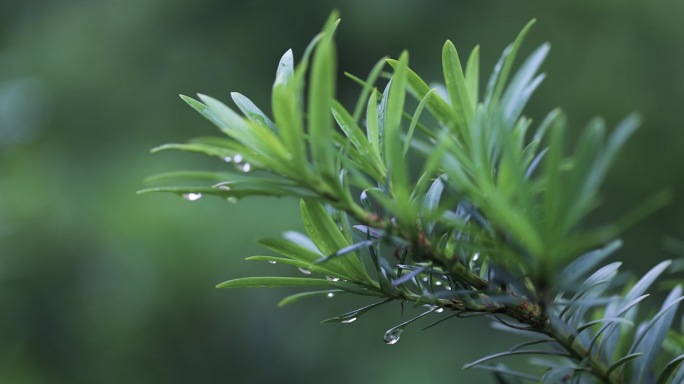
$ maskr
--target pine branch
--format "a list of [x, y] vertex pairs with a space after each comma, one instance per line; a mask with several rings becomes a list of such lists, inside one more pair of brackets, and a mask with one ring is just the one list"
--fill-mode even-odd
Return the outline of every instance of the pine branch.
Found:
[[[619, 248], [618, 233], [669, 200], [667, 194], [658, 194], [621, 218], [597, 227], [587, 228], [585, 219], [597, 206], [599, 187], [620, 149], [641, 122], [636, 115], [627, 116], [608, 137], [603, 120], [591, 120], [572, 152], [566, 154], [565, 131], [569, 128], [564, 113], [555, 109], [536, 127], [521, 111], [545, 76], [538, 73], [550, 47], [542, 44], [513, 72], [516, 55], [534, 21], [527, 24], [497, 62], [480, 97], [479, 46], [472, 50], [464, 69], [454, 44], [447, 40], [442, 51], [444, 86], [432, 88], [410, 68], [407, 51], [395, 59], [380, 60], [365, 80], [349, 75], [363, 87], [352, 113], [334, 98], [336, 83], [336, 54], [333, 36], [339, 22], [334, 12], [296, 66], [291, 49], [280, 58], [272, 93], [272, 118], [239, 92], [230, 94], [241, 114], [216, 99], [201, 94], [198, 101], [184, 95], [182, 99], [220, 129], [223, 136], [158, 147], [154, 151], [174, 149], [217, 157], [234, 169], [228, 172], [178, 172], [149, 179], [154, 186], [141, 192], [172, 192], [192, 201], [209, 194], [233, 201], [250, 196], [298, 197], [306, 235], [287, 231], [283, 238], [260, 241], [279, 256], [255, 256], [247, 259], [284, 263], [306, 272], [306, 277], [248, 277], [226, 281], [218, 287], [301, 287], [319, 289], [287, 296], [280, 306], [306, 298], [343, 292], [379, 298], [378, 302], [324, 321], [349, 323], [384, 303], [398, 301], [426, 307], [423, 313], [386, 331], [385, 342], [395, 344], [409, 323], [449, 310], [449, 317], [486, 316], [496, 321], [496, 327], [528, 337], [530, 341], [466, 365], [492, 371], [500, 381], [534, 378], [546, 383], [569, 382], [640, 383], [650, 376], [662, 383], [684, 379], [684, 337], [670, 329], [683, 292], [677, 285], [656, 314], [636, 322], [636, 313], [650, 286], [671, 264], [663, 261], [631, 285], [617, 278], [619, 262], [601, 266], [605, 259]], [[486, 362], [511, 355], [540, 355], [552, 359], [536, 360], [546, 369], [540, 378]], [[407, 94], [419, 102], [412, 114], [405, 107]], [[393, 69], [388, 82], [380, 87], [386, 63]], [[422, 166], [418, 175], [406, 163]], [[373, 269], [367, 270], [363, 257], [371, 260]], [[182, 181], [182, 187], [165, 184]]]

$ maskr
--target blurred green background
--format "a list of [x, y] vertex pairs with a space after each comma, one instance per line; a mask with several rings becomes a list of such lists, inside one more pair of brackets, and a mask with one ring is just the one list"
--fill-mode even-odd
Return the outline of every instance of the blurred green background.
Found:
[[[243, 257], [266, 252], [255, 243], [256, 239], [300, 227], [296, 200], [250, 199], [235, 205], [208, 198], [191, 203], [170, 195], [135, 195], [147, 175], [170, 170], [213, 167], [217, 161], [180, 153], [148, 154], [150, 147], [216, 132], [212, 126], [183, 103], [176, 95], [201, 92], [229, 101], [228, 91], [241, 91], [267, 111], [276, 64], [284, 51], [292, 47], [298, 57], [333, 8], [339, 9], [343, 20], [338, 34], [339, 68], [364, 77], [378, 58], [409, 49], [412, 67], [427, 79], [439, 82], [441, 45], [449, 37], [464, 57], [475, 44], [482, 43], [481, 73], [488, 74], [503, 48], [530, 18], [539, 18], [522, 52], [549, 40], [553, 47], [544, 69], [549, 74], [526, 112], [538, 120], [553, 107], [563, 106], [577, 131], [594, 115], [603, 115], [612, 127], [634, 109], [643, 113], [645, 124], [625, 150], [604, 188], [605, 203], [595, 220], [613, 217], [658, 190], [673, 188], [675, 202], [625, 234], [626, 246], [617, 257], [627, 260], [626, 267], [641, 270], [668, 256], [660, 247], [664, 234], [684, 239], [684, 172], [682, 113], [684, 82], [684, 1], [491, 1], [487, 2], [391, 0], [305, 1], [198, 1], [160, 0], [73, 1], [0, 0], [0, 383], [304, 383], [447, 383], [490, 382], [487, 373], [459, 370], [464, 363], [508, 346], [511, 340], [497, 333], [482, 319], [452, 321], [426, 331], [410, 326], [398, 344], [389, 347], [381, 341], [384, 330], [408, 318], [395, 303], [348, 325], [320, 325], [318, 321], [372, 302], [363, 298], [312, 299], [280, 310], [275, 303], [290, 290], [216, 290], [215, 283], [246, 275], [295, 274], [286, 267], [244, 261]], [[358, 87], [342, 78], [337, 92], [350, 105]]]

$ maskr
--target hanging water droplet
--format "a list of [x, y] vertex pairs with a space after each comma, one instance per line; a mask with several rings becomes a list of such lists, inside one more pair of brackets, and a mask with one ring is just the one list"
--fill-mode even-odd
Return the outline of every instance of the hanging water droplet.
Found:
[[472, 258], [472, 261], [476, 261], [478, 260], [480, 256], [479, 253], [475, 253]]
[[384, 338], [385, 343], [389, 345], [395, 344], [399, 341], [401, 333], [403, 332], [403, 328], [392, 328], [386, 332], [383, 338]]
[[227, 202], [234, 204], [238, 202], [238, 199], [235, 197], [233, 196], [226, 198]]
[[451, 286], [447, 285], [445, 287], [446, 290], [452, 290]]
[[224, 161], [228, 163], [230, 163], [232, 160], [233, 159], [229, 156], [228, 156], [224, 158]]
[[274, 260], [268, 260], [268, 263], [272, 264], [276, 264], [276, 261]]
[[238, 154], [233, 157], [233, 161], [238, 164], [242, 162], [243, 160], [243, 159], [242, 155]]
[[437, 286], [441, 286], [443, 283], [440, 281], [436, 281], [435, 284]]
[[243, 172], [249, 172], [251, 169], [251, 164], [249, 163], [244, 163], [243, 165], [238, 168]]
[[326, 276], [326, 278], [328, 281], [337, 282], [340, 280], [338, 277], [330, 276]]
[[199, 193], [187, 193], [182, 195], [183, 198], [189, 201], [195, 201], [201, 198], [203, 194]]
[[334, 293], [330, 292], [325, 295], [329, 298], [333, 298], [334, 297]]
[[428, 278], [427, 277], [423, 277], [422, 280], [424, 282], [428, 282]]
[[300, 272], [304, 274], [309, 275], [311, 274], [311, 271], [307, 269], [303, 268], [298, 268]]
[[434, 311], [437, 313], [442, 313], [444, 310], [444, 308], [439, 308]]
[[351, 317], [353, 318], [349, 318], [341, 321], [341, 323], [346, 324], [351, 323], [357, 320], [357, 318], [355, 317]]

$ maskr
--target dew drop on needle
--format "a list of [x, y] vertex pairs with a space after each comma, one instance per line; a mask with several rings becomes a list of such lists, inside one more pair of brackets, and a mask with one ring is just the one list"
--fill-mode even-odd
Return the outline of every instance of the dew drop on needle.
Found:
[[202, 194], [200, 193], [187, 193], [182, 195], [183, 198], [189, 201], [194, 201], [199, 200], [202, 196]]
[[399, 341], [401, 333], [403, 332], [403, 328], [392, 328], [385, 333], [384, 338], [385, 343], [389, 345], [395, 344]]

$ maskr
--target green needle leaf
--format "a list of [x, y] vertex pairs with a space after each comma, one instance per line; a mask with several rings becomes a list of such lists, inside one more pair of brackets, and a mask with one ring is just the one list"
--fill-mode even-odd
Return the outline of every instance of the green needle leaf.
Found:
[[331, 180], [336, 173], [332, 150], [333, 120], [331, 113], [331, 102], [335, 95], [336, 63], [336, 57], [334, 45], [332, 38], [333, 32], [337, 23], [334, 12], [324, 26], [323, 36], [316, 47], [314, 52], [310, 77], [310, 88], [308, 102], [310, 144], [314, 166], [319, 176], [323, 176], [326, 181]]
[[472, 106], [472, 101], [471, 97], [468, 93], [468, 89], [456, 48], [451, 41], [447, 40], [443, 47], [442, 60], [443, 69], [446, 86], [459, 130], [464, 136], [467, 131], [474, 110]]
[[642, 352], [637, 352], [639, 353], [634, 353], [623, 357], [618, 360], [609, 367], [606, 371], [606, 376], [610, 376], [612, 372], [629, 362], [635, 359], [643, 354]]
[[276, 305], [279, 307], [283, 307], [291, 304], [300, 300], [304, 298], [315, 296], [328, 295], [338, 293], [344, 291], [338, 290], [325, 290], [321, 291], [316, 291], [304, 292], [291, 295], [284, 298]]
[[[347, 248], [349, 245], [345, 237], [340, 230], [323, 205], [313, 200], [301, 200], [300, 205], [302, 217], [307, 234], [318, 248], [324, 255], [332, 255], [343, 249]], [[345, 274], [353, 275], [357, 281], [373, 282], [359, 259], [353, 252], [343, 257], [332, 260], [328, 264], [332, 263], [343, 270]], [[320, 257], [311, 261], [316, 262]]]
[[248, 287], [252, 288], [271, 287], [294, 287], [317, 286], [330, 286], [331, 282], [325, 279], [307, 278], [279, 277], [247, 277], [230, 280], [217, 285], [216, 288], [241, 288]]
[[518, 51], [531, 27], [536, 23], [536, 19], [533, 19], [525, 25], [512, 44], [507, 47], [499, 63], [497, 63], [498, 71], [495, 68], [495, 75], [490, 79], [490, 83], [488, 85], [488, 92], [490, 95], [485, 99], [497, 101], [501, 95], [505, 86], [516, 56]]
[[656, 384], [666, 384], [675, 372], [675, 371], [684, 361], [684, 355], [681, 355], [674, 359], [669, 362], [658, 376]]
[[267, 127], [275, 132], [277, 131], [275, 125], [268, 116], [265, 115], [250, 99], [243, 95], [237, 92], [231, 92], [231, 97], [240, 110], [244, 113], [246, 117], [258, 124], [262, 126]]
[[474, 110], [478, 102], [479, 92], [479, 46], [475, 46], [470, 55], [467, 62], [465, 73], [465, 81], [467, 90], [471, 100], [471, 108]]
[[519, 350], [515, 351], [509, 351], [498, 353], [493, 354], [482, 358], [468, 364], [464, 365], [463, 369], [468, 369], [476, 366], [487, 361], [502, 357], [520, 355], [531, 355], [554, 356], [566, 356], [566, 353], [562, 352], [553, 351], [547, 350]]

